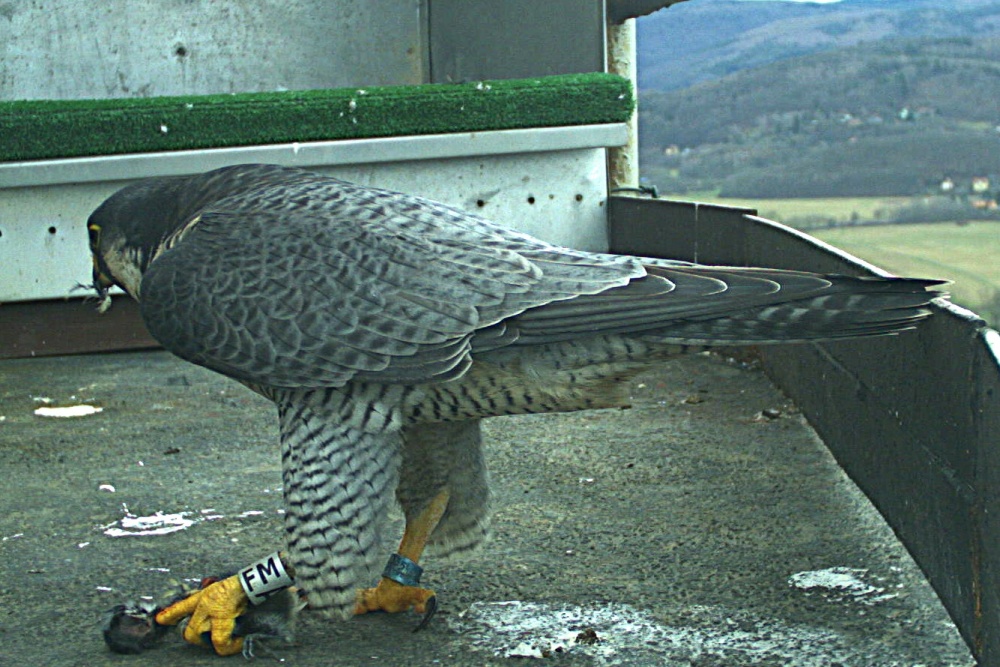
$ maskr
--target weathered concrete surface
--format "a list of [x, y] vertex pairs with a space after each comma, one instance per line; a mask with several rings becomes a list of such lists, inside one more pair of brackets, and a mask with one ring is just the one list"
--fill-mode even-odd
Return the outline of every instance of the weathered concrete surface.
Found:
[[[564, 606], [575, 619], [560, 626], [571, 637], [590, 627], [602, 641], [592, 647], [572, 646], [545, 659], [555, 664], [710, 665], [966, 666], [973, 663], [936, 599], [902, 548], [801, 419], [760, 373], [701, 355], [670, 364], [635, 381], [633, 409], [500, 419], [488, 423], [489, 453], [496, 496], [495, 536], [486, 552], [459, 564], [427, 563], [425, 582], [437, 590], [442, 609], [429, 629], [413, 635], [414, 616], [371, 616], [340, 624], [304, 616], [295, 646], [274, 646], [275, 655], [293, 665], [522, 665], [531, 661], [491, 653], [521, 642], [520, 653], [559, 647], [518, 623], [542, 624]], [[160, 352], [0, 362], [0, 464], [5, 483], [0, 493], [0, 665], [221, 665], [209, 651], [184, 645], [175, 634], [141, 657], [111, 655], [97, 632], [103, 610], [130, 597], [161, 595], [176, 580], [231, 570], [281, 546], [280, 480], [273, 407], [235, 383]], [[170, 535], [109, 537], [104, 530], [123, 517], [123, 505], [135, 516], [188, 512], [193, 526]], [[99, 414], [69, 420], [34, 416], [44, 397], [56, 405], [87, 403], [104, 408]], [[790, 585], [789, 577], [817, 569], [849, 588], [804, 589]], [[475, 615], [460, 616], [474, 604], [507, 600], [539, 603], [515, 617], [515, 608], [475, 606]], [[508, 614], [490, 625], [476, 623], [485, 613]], [[754, 415], [770, 408], [781, 412], [774, 419]], [[617, 626], [599, 613], [617, 611]]]
[[126, 3], [90, 3], [71, 0], [34, 0], [30, 2], [0, 2], [0, 100], [142, 97], [421, 83], [424, 78], [419, 5], [392, 0], [290, 0], [254, 2], [235, 0], [131, 0]]

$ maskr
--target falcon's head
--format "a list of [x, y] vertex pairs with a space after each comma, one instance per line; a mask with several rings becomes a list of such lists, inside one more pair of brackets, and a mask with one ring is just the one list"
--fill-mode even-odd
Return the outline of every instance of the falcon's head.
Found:
[[114, 194], [92, 213], [88, 221], [89, 245], [93, 262], [93, 288], [97, 291], [103, 311], [110, 303], [107, 291], [114, 286], [120, 287], [135, 299], [139, 298], [142, 275], [162, 248], [165, 240], [184, 220], [183, 211], [178, 210], [177, 190], [188, 180], [180, 176], [145, 180], [126, 187]]
[[119, 286], [134, 298], [139, 299], [142, 276], [153, 261], [178, 241], [181, 234], [195, 224], [202, 210], [228, 197], [243, 194], [272, 182], [287, 182], [290, 173], [304, 179], [304, 172], [274, 165], [246, 164], [222, 168], [202, 174], [148, 178], [124, 187], [101, 204], [88, 219], [89, 245], [93, 262], [93, 281], [90, 286], [97, 292], [102, 312], [110, 306], [109, 288]]
[[93, 280], [91, 286], [97, 293], [100, 304], [98, 310], [103, 313], [109, 308], [111, 303], [109, 290], [117, 285], [137, 299], [142, 270], [142, 257], [146, 254], [138, 248], [126, 249], [125, 240], [120, 231], [94, 220], [93, 215], [88, 222], [89, 245], [92, 255], [92, 272]]

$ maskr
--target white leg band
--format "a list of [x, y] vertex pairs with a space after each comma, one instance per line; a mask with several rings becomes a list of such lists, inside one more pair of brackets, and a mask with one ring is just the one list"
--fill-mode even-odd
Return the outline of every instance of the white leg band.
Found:
[[239, 571], [237, 575], [244, 591], [252, 604], [257, 605], [262, 603], [272, 594], [293, 585], [293, 579], [287, 572], [281, 560], [279, 553], [276, 552], [264, 558]]

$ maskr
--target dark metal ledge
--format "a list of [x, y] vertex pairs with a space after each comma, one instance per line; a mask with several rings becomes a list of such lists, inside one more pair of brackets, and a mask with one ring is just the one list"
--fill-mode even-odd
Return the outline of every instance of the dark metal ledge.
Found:
[[[972, 313], [942, 301], [934, 305], [936, 316], [918, 330], [895, 337], [824, 344], [764, 348], [760, 351], [768, 373], [799, 406], [844, 469], [873, 502], [924, 571], [982, 667], [1000, 664], [1000, 448], [1000, 336]], [[611, 252], [661, 256], [712, 264], [753, 265], [859, 275], [884, 272], [795, 230], [755, 216], [755, 211], [710, 205], [612, 196], [609, 202]]]
[[0, 303], [0, 359], [17, 358], [156, 348], [160, 345], [150, 337], [142, 322], [137, 302], [125, 296], [116, 296], [114, 306], [101, 316], [96, 313], [97, 301], [80, 298], [27, 302]]

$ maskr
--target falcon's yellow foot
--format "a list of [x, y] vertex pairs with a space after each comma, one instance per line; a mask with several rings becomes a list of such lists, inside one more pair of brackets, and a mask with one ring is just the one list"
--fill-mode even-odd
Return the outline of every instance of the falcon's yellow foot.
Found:
[[432, 590], [411, 586], [406, 586], [384, 577], [376, 587], [357, 590], [354, 613], [357, 615], [377, 611], [396, 613], [412, 609], [425, 615], [415, 630], [419, 630], [426, 626], [436, 611], [436, 597]]
[[233, 636], [237, 618], [246, 612], [248, 599], [236, 575], [208, 584], [192, 594], [168, 606], [157, 613], [155, 619], [156, 623], [162, 625], [175, 625], [188, 618], [183, 634], [184, 639], [190, 643], [201, 645], [211, 645], [219, 655], [231, 655], [242, 652], [243, 646], [243, 638]]
[[431, 620], [437, 609], [436, 597], [433, 591], [419, 587], [420, 578], [423, 571], [417, 562], [429, 537], [439, 522], [447, 506], [450, 494], [446, 489], [437, 494], [416, 517], [408, 517], [404, 533], [397, 553], [391, 555], [383, 572], [383, 577], [375, 588], [357, 590], [354, 613], [357, 615], [375, 611], [395, 613], [412, 609], [424, 615], [414, 631], [422, 630]]
[[211, 646], [220, 656], [233, 655], [241, 652], [246, 656], [252, 656], [252, 643], [255, 638], [273, 637], [290, 638], [290, 626], [299, 607], [293, 582], [294, 570], [284, 564], [280, 553], [276, 552], [242, 569], [235, 575], [222, 579], [209, 578], [202, 581], [200, 589], [158, 611], [155, 616], [155, 623], [162, 626], [176, 625], [184, 621], [183, 638], [190, 643]]

